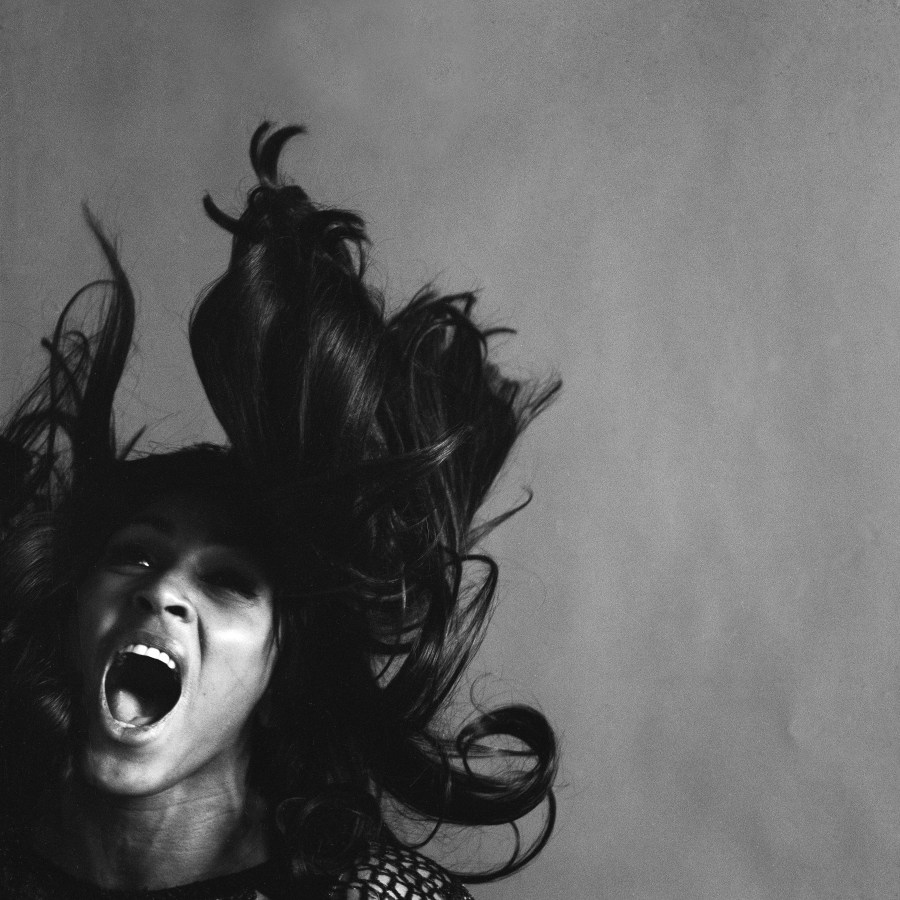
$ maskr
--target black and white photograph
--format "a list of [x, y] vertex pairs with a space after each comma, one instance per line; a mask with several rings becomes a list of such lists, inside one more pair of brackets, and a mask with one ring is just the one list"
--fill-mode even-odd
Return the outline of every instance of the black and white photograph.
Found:
[[0, 899], [46, 900], [886, 900], [900, 896], [900, 1], [864, 0], [274, 0], [270, 3], [0, 0]]

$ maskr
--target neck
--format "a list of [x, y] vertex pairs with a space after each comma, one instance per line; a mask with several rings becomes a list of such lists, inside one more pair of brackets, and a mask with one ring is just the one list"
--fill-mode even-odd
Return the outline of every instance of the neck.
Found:
[[150, 797], [125, 797], [106, 794], [77, 781], [66, 789], [56, 815], [37, 835], [37, 851], [71, 874], [96, 886], [112, 889], [155, 889], [172, 887], [236, 872], [262, 862], [267, 858], [261, 801], [248, 793], [243, 779], [229, 783], [221, 781], [204, 789], [180, 790], [179, 786]]

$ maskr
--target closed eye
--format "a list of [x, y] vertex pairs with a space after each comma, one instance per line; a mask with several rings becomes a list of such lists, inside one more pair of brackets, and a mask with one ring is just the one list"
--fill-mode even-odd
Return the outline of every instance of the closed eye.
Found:
[[252, 599], [258, 596], [262, 590], [259, 580], [251, 574], [232, 567], [217, 567], [203, 573], [202, 577], [204, 582], [214, 589], [235, 593], [246, 599]]

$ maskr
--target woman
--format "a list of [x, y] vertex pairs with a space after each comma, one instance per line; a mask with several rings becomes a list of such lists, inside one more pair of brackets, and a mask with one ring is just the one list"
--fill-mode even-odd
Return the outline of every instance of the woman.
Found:
[[[455, 734], [443, 714], [484, 631], [497, 579], [495, 562], [472, 548], [503, 517], [476, 524], [475, 516], [521, 429], [550, 401], [559, 384], [530, 385], [503, 377], [486, 357], [489, 336], [470, 319], [474, 297], [423, 292], [391, 316], [366, 280], [364, 222], [351, 212], [320, 207], [278, 175], [279, 152], [300, 127], [273, 129], [265, 122], [252, 137], [251, 160], [258, 179], [237, 219], [204, 200], [209, 217], [234, 235], [230, 266], [197, 303], [189, 330], [194, 362], [228, 442], [137, 456], [113, 434], [113, 398], [133, 340], [134, 300], [112, 245], [88, 216], [112, 271], [109, 282], [80, 291], [64, 311], [50, 342], [48, 371], [10, 417], [2, 442], [2, 642], [0, 646], [0, 896], [23, 897], [312, 898], [317, 897], [466, 898], [461, 881], [415, 851], [411, 825], [454, 826], [513, 825], [516, 851], [500, 868], [461, 876], [471, 883], [504, 876], [526, 864], [545, 844], [553, 825], [554, 734], [541, 713], [522, 705], [481, 713]], [[548, 811], [538, 838], [521, 847], [514, 822], [544, 803]], [[106, 290], [97, 328], [85, 329], [83, 307], [100, 287]]]

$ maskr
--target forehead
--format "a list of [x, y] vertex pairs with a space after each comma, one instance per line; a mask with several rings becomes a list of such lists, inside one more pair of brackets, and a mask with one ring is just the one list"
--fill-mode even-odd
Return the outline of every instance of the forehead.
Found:
[[248, 522], [238, 510], [223, 502], [199, 494], [175, 493], [163, 497], [140, 508], [123, 523], [122, 528], [145, 526], [172, 538], [196, 543], [221, 545], [250, 551], [251, 547], [251, 529]]

